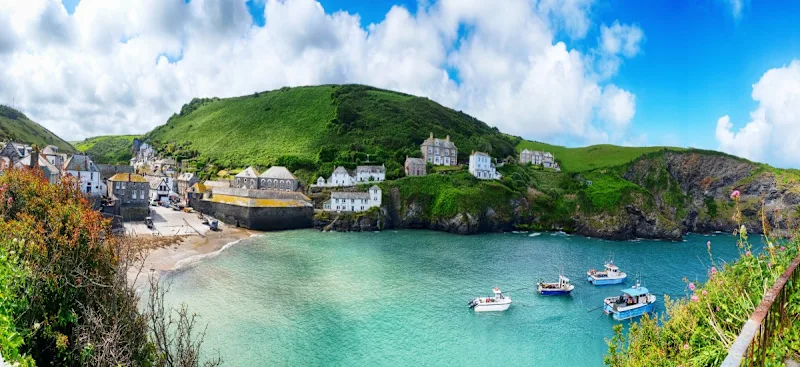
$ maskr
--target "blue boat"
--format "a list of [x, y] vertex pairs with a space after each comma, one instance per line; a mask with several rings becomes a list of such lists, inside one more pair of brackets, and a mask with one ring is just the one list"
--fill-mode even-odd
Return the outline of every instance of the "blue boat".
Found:
[[627, 276], [626, 272], [621, 272], [617, 266], [613, 264], [613, 261], [610, 261], [605, 264], [605, 271], [595, 271], [594, 269], [587, 271], [587, 280], [594, 285], [604, 285], [621, 284], [626, 280]]
[[559, 275], [559, 282], [555, 283], [549, 283], [541, 282], [537, 283], [537, 292], [541, 295], [547, 296], [552, 295], [569, 295], [572, 290], [574, 289], [574, 285], [570, 284], [570, 280], [562, 275]]
[[617, 297], [609, 297], [604, 300], [604, 312], [613, 316], [614, 320], [625, 320], [640, 316], [644, 314], [654, 312], [656, 297], [650, 293], [648, 289], [638, 284], [634, 287], [622, 290], [622, 294]]

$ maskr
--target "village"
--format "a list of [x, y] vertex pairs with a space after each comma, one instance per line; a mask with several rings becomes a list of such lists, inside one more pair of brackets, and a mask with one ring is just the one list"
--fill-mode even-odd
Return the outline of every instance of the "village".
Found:
[[[20, 168], [40, 169], [50, 183], [59, 183], [65, 178], [71, 179], [90, 200], [94, 208], [110, 218], [115, 227], [128, 233], [166, 235], [203, 234], [212, 219], [233, 226], [262, 231], [313, 227], [312, 218], [316, 212], [343, 213], [366, 212], [383, 204], [383, 191], [378, 184], [386, 180], [386, 167], [382, 165], [358, 165], [353, 171], [339, 165], [326, 177], [319, 177], [307, 187], [284, 166], [273, 166], [261, 173], [254, 167], [248, 167], [229, 178], [200, 181], [195, 173], [182, 171], [180, 164], [171, 158], [159, 156], [155, 148], [146, 142], [136, 139], [133, 143], [130, 165], [95, 164], [90, 156], [78, 153], [70, 155], [51, 145], [42, 148], [14, 142], [0, 143], [0, 174], [9, 169]], [[472, 176], [482, 180], [499, 180], [503, 177], [496, 169], [503, 164], [484, 152], [472, 151], [465, 166], [459, 165], [457, 144], [447, 136], [443, 139], [431, 135], [420, 144], [420, 157], [406, 157], [404, 164], [405, 177], [420, 177], [435, 171], [439, 173], [448, 172], [440, 169], [467, 169]], [[524, 150], [519, 153], [517, 163], [534, 165], [558, 172], [560, 168], [551, 152]], [[197, 214], [180, 216], [168, 215], [170, 210]]]

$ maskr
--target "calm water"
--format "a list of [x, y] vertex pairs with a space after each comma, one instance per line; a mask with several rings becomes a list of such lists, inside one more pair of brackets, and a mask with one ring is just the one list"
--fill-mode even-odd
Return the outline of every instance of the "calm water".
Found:
[[[631, 274], [640, 273], [646, 286], [658, 296], [658, 310], [663, 312], [663, 294], [685, 295], [683, 277], [704, 282], [709, 261], [705, 242], [712, 239], [714, 256], [728, 261], [738, 256], [734, 237], [691, 235], [682, 243], [655, 241], [614, 242], [547, 233], [537, 236], [515, 233], [462, 236], [426, 231], [387, 231], [379, 233], [323, 233], [307, 230], [267, 234], [238, 243], [215, 257], [166, 277], [172, 284], [169, 302], [186, 302], [208, 327], [205, 347], [219, 349], [228, 366], [294, 365], [472, 366], [498, 362], [509, 365], [564, 366], [600, 366], [606, 349], [604, 337], [610, 337], [614, 321], [597, 309], [604, 297], [616, 295], [624, 286], [593, 287], [585, 282], [585, 270], [600, 267], [612, 253], [617, 264], [629, 274], [628, 286], [632, 285]], [[472, 297], [488, 294], [494, 285], [508, 291], [514, 302], [507, 312], [476, 314], [465, 306]], [[555, 281], [561, 269], [577, 285], [571, 297], [551, 298], [538, 296], [533, 289], [513, 290], [532, 286], [540, 278]]]

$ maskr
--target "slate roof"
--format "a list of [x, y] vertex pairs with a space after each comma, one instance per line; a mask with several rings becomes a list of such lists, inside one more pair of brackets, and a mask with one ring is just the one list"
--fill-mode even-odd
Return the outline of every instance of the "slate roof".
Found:
[[331, 199], [363, 199], [368, 200], [369, 198], [369, 193], [367, 192], [331, 192]]
[[446, 148], [456, 148], [455, 144], [451, 141], [448, 139], [433, 138], [433, 133], [431, 133], [429, 137], [421, 144], [424, 146], [430, 145], [435, 147], [436, 143], [436, 142], [440, 142], [438, 146]]
[[241, 172], [235, 175], [235, 177], [244, 178], [256, 178], [260, 175], [259, 174], [257, 170], [251, 166]]
[[488, 157], [490, 156], [486, 153], [482, 152], [473, 152], [473, 154], [471, 155], [478, 156], [483, 156]]
[[144, 177], [140, 175], [131, 173], [118, 173], [108, 179], [108, 181], [115, 182], [147, 182]]
[[359, 173], [385, 173], [386, 169], [384, 165], [378, 166], [374, 165], [370, 165], [368, 166], [357, 166], [356, 172]]
[[179, 181], [190, 181], [196, 177], [194, 173], [183, 173], [179, 175], [177, 179]]
[[281, 179], [297, 180], [297, 178], [286, 168], [282, 166], [272, 166], [266, 171], [258, 177], [264, 178]]
[[405, 159], [407, 164], [418, 165], [426, 165], [426, 162], [421, 158], [409, 158], [411, 157]]
[[79, 154], [75, 154], [66, 161], [64, 166], [64, 170], [69, 171], [99, 172], [99, 170], [94, 164], [90, 157], [86, 155]]
[[339, 166], [332, 172], [335, 174], [345, 174], [349, 175], [350, 174], [343, 166]]
[[161, 183], [165, 181], [164, 177], [153, 176], [149, 176], [145, 178], [149, 183], [150, 188], [156, 191], [161, 184]]
[[[38, 157], [38, 166], [44, 171], [48, 174], [59, 174], [60, 172], [57, 167], [52, 164], [44, 156], [40, 155]], [[31, 167], [31, 163], [32, 155], [29, 154], [19, 160], [15, 166], [20, 167]]]

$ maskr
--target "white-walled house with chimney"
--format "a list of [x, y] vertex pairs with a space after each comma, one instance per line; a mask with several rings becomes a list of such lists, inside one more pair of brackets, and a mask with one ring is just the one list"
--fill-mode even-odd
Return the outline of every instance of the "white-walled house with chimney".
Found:
[[474, 152], [470, 155], [469, 162], [469, 172], [478, 179], [500, 179], [501, 175], [497, 171], [491, 157], [487, 153], [479, 152]]
[[67, 159], [62, 170], [63, 175], [76, 178], [79, 182], [80, 191], [93, 196], [100, 196], [106, 193], [103, 189], [105, 186], [101, 181], [101, 173], [99, 169], [88, 155], [76, 154]]
[[368, 210], [373, 207], [380, 207], [382, 200], [382, 190], [376, 184], [369, 188], [367, 192], [331, 192], [331, 198], [323, 204], [323, 210], [334, 212], [362, 212]]

